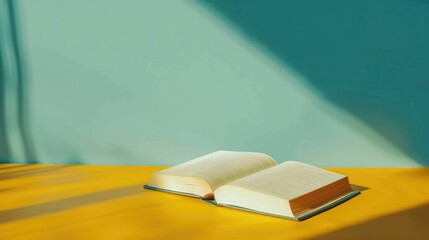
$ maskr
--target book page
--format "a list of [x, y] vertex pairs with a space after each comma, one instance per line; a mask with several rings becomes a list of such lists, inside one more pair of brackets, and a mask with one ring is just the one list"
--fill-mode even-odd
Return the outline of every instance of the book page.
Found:
[[346, 177], [346, 176], [332, 172], [306, 164], [293, 161], [289, 161], [271, 168], [240, 179], [230, 183], [228, 185], [244, 187], [244, 188], [290, 200], [320, 188], [341, 179]]
[[188, 176], [199, 177], [207, 181], [213, 190], [227, 183], [243, 177], [268, 168], [276, 165], [275, 161], [272, 158], [265, 154], [253, 152], [243, 152], [221, 151], [215, 152], [161, 171], [156, 174], [165, 175]]

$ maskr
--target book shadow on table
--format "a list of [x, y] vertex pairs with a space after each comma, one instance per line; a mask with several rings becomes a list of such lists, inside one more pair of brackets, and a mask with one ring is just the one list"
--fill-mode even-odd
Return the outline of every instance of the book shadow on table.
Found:
[[350, 184], [351, 187], [353, 191], [357, 191], [362, 192], [367, 190], [369, 189], [368, 187], [352, 184]]
[[142, 184], [138, 184], [119, 188], [89, 193], [77, 196], [67, 198], [38, 204], [0, 211], [0, 224], [16, 221], [23, 220], [34, 217], [42, 216], [43, 215], [52, 214], [85, 206], [122, 198], [128, 197], [134, 195], [141, 194], [144, 190]]
[[310, 239], [316, 239], [320, 240], [327, 239], [399, 239], [429, 239], [429, 232], [427, 222], [429, 214], [429, 203], [424, 204], [414, 208], [380, 217], [349, 227], [345, 228], [319, 236]]

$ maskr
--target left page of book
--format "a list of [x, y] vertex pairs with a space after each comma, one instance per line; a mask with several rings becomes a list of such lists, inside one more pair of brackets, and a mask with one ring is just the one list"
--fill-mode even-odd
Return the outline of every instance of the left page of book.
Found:
[[249, 152], [218, 151], [186, 162], [164, 170], [154, 173], [149, 184], [149, 186], [178, 193], [196, 195], [201, 197], [211, 193], [217, 188], [223, 185], [233, 181], [271, 167], [276, 165], [276, 162], [269, 156], [263, 153]]

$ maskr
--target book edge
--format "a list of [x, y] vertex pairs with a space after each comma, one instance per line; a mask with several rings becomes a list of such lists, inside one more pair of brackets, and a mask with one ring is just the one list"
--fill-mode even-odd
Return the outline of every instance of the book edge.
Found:
[[152, 186], [146, 184], [146, 185], [142, 186], [146, 189], [152, 190], [169, 193], [174, 194], [181, 195], [194, 198], [198, 198], [208, 203], [212, 204], [216, 206], [218, 206], [217, 202], [214, 200], [205, 199], [198, 195], [191, 194], [177, 191], [169, 190], [156, 187]]
[[281, 215], [273, 214], [265, 212], [263, 212], [247, 208], [236, 206], [235, 205], [219, 204], [219, 206], [224, 207], [235, 209], [258, 214], [263, 215], [275, 217], [284, 219], [293, 220], [299, 220], [298, 218], [294, 217], [290, 217]]
[[201, 196], [194, 194], [182, 192], [171, 190], [169, 190], [152, 186], [146, 184], [142, 187], [146, 189], [153, 190], [163, 192], [174, 194], [181, 195], [189, 197], [197, 198], [201, 198]]
[[298, 219], [297, 220], [301, 221], [309, 218], [323, 212], [328, 210], [360, 194], [360, 191], [352, 191], [338, 198], [319, 207], [302, 214], [296, 217]]
[[235, 209], [254, 213], [264, 215], [275, 217], [292, 220], [302, 221], [319, 214], [332, 208], [360, 194], [360, 191], [352, 191], [338, 198], [319, 207], [314, 209], [295, 217], [291, 217], [263, 212], [233, 205], [229, 205], [225, 204], [221, 205], [214, 200], [210, 200], [204, 199], [200, 196], [193, 194], [170, 190], [160, 188], [152, 186], [146, 184], [146, 185], [142, 186], [146, 189], [152, 190], [185, 196], [189, 197], [198, 198], [204, 201], [213, 205], [218, 206], [226, 207]]
[[302, 221], [316, 215], [332, 208], [360, 194], [360, 192], [358, 191], [352, 191], [332, 201], [317, 208], [300, 215], [295, 217], [292, 217], [280, 215], [264, 212], [259, 211], [242, 207], [236, 206], [235, 205], [219, 204], [219, 206], [231, 208], [259, 214], [264, 215], [281, 218], [291, 220]]

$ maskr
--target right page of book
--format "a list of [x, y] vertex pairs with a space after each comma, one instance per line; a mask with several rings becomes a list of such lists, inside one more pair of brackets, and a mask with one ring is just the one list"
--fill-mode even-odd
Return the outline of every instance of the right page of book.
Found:
[[290, 200], [320, 188], [334, 182], [346, 177], [346, 176], [329, 171], [303, 163], [292, 161], [288, 161], [271, 168], [267, 169], [246, 177], [240, 179], [230, 183], [228, 185], [238, 186], [259, 192], [279, 197]]

